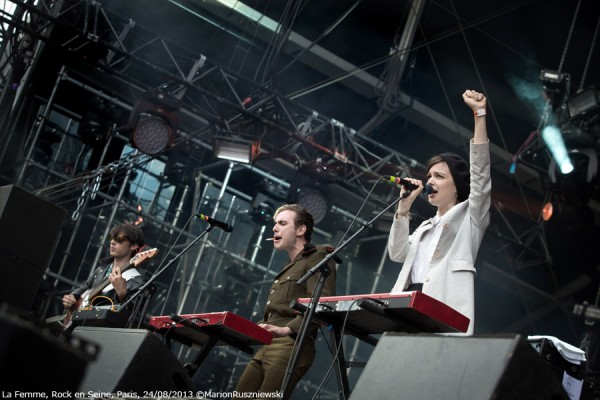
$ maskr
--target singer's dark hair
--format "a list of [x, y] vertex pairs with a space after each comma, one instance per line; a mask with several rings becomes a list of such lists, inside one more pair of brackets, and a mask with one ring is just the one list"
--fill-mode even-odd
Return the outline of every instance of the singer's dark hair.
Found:
[[311, 241], [314, 225], [314, 220], [312, 216], [308, 210], [298, 204], [286, 204], [281, 206], [275, 211], [274, 216], [274, 220], [280, 212], [288, 210], [290, 211], [294, 211], [296, 215], [294, 221], [295, 228], [299, 228], [303, 225], [306, 226], [306, 230], [304, 236], [303, 236], [306, 241], [310, 243]]
[[[144, 245], [144, 235], [141, 229], [137, 226], [133, 224], [129, 223], [124, 223], [113, 226], [110, 231], [110, 236], [117, 237], [120, 233], [127, 238], [131, 244], [137, 244], [141, 249]], [[135, 251], [132, 251], [132, 257], [135, 253]]]
[[447, 164], [453, 179], [457, 192], [457, 200], [460, 202], [467, 200], [470, 192], [470, 168], [468, 163], [460, 156], [454, 153], [443, 153], [430, 158], [427, 164], [427, 174], [433, 165], [443, 162]]

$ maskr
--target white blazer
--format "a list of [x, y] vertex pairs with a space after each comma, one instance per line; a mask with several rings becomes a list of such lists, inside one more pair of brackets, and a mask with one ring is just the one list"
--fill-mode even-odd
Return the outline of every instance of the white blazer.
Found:
[[[474, 290], [475, 260], [485, 232], [490, 222], [489, 212], [491, 201], [491, 187], [489, 142], [484, 144], [475, 144], [470, 142], [470, 193], [468, 199], [452, 207], [442, 218], [443, 230], [433, 255], [422, 289], [424, 293], [446, 304], [468, 317], [471, 321], [466, 335], [472, 335], [474, 330]], [[403, 263], [403, 267], [393, 288], [390, 293], [403, 292], [409, 284], [413, 262], [417, 253], [418, 245], [424, 233], [433, 227], [433, 219], [425, 220], [409, 237], [409, 220], [405, 217], [393, 220], [388, 243], [388, 253], [392, 261]]]

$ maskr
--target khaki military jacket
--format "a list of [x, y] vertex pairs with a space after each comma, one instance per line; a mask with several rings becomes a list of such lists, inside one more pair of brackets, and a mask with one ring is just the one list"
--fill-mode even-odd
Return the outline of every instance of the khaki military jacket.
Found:
[[[295, 283], [314, 266], [320, 262], [327, 254], [327, 248], [324, 246], [315, 246], [308, 244], [303, 251], [298, 254], [295, 259], [288, 262], [274, 280], [269, 293], [262, 322], [282, 327], [287, 326], [297, 333], [299, 331], [302, 320], [302, 316], [293, 310], [289, 305], [292, 300], [310, 297], [319, 278], [319, 273], [315, 274], [308, 279], [304, 285], [300, 286]], [[331, 272], [325, 281], [321, 296], [331, 296], [335, 295], [335, 288], [336, 276], [335, 263], [331, 260], [328, 264]], [[312, 328], [313, 332], [317, 327], [316, 325]]]

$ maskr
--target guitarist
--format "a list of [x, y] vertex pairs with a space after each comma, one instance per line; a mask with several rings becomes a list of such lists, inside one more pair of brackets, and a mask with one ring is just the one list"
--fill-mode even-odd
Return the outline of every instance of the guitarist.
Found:
[[119, 304], [124, 302], [140, 288], [144, 283], [140, 273], [136, 268], [131, 268], [122, 273], [122, 270], [130, 263], [130, 259], [144, 247], [144, 238], [143, 233], [140, 228], [132, 224], [125, 223], [114, 226], [111, 230], [109, 235], [110, 243], [110, 257], [101, 260], [99, 267], [95, 270], [93, 275], [85, 282], [71, 293], [63, 296], [62, 301], [63, 306], [67, 309], [77, 309], [79, 306], [78, 302], [85, 292], [96, 287], [101, 282], [108, 277], [110, 284], [107, 291], [103, 291], [100, 295], [108, 297], [112, 300], [114, 304]]

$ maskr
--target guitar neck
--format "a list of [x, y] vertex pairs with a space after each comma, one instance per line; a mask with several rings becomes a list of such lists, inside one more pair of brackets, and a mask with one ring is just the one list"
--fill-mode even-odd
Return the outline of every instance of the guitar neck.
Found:
[[[147, 259], [152, 257], [159, 251], [155, 248], [139, 253], [132, 258], [127, 265], [122, 268], [121, 271], [123, 273], [132, 268], [136, 268], [138, 266]], [[91, 299], [95, 297], [105, 288], [111, 283], [109, 277], [106, 277], [95, 287], [89, 291], [87, 298]]]

